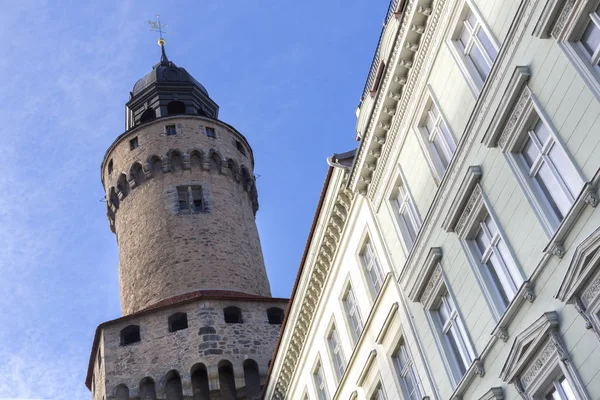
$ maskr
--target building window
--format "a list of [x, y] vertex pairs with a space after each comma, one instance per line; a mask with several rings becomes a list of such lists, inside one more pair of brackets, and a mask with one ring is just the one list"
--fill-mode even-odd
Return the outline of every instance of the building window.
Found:
[[489, 29], [484, 23], [483, 19], [471, 1], [466, 1], [457, 21], [451, 39], [451, 48], [461, 70], [473, 92], [477, 94], [480, 92], [498, 53], [499, 47]]
[[170, 316], [168, 319], [169, 332], [173, 332], [186, 329], [188, 328], [188, 321], [187, 314], [185, 313], [179, 312], [181, 313], [176, 313]]
[[121, 346], [132, 344], [141, 341], [140, 334], [140, 329], [138, 325], [130, 325], [120, 330], [120, 342]]
[[178, 186], [177, 189], [179, 209], [179, 212], [186, 213], [200, 213], [204, 211], [204, 203], [202, 187], [198, 185], [193, 185], [191, 186]]
[[233, 306], [228, 306], [230, 307], [227, 307], [223, 310], [224, 314], [224, 319], [226, 323], [243, 323], [241, 309], [237, 307]]
[[568, 382], [563, 375], [561, 377], [552, 381], [550, 390], [548, 390], [544, 397], [545, 400], [577, 400]]
[[114, 160], [110, 159], [108, 164], [107, 169], [109, 176], [112, 173], [113, 169], [113, 161]]
[[267, 309], [267, 315], [269, 324], [275, 324], [279, 325], [283, 323], [284, 315], [284, 311], [280, 308], [276, 307], [272, 307], [272, 308]]
[[345, 371], [346, 366], [346, 362], [341, 345], [338, 334], [334, 323], [330, 330], [327, 338], [327, 342], [334, 369], [336, 376], [340, 381]]
[[387, 398], [384, 391], [382, 386], [381, 383], [378, 383], [374, 391], [371, 395], [369, 399], [372, 400], [386, 400]]
[[349, 283], [342, 299], [343, 306], [350, 330], [352, 338], [354, 343], [356, 343], [360, 337], [363, 328], [363, 324], [359, 309], [352, 288]]
[[522, 276], [513, 259], [509, 249], [499, 232], [498, 226], [488, 213], [479, 222], [474, 234], [471, 239], [470, 242], [480, 274], [483, 276], [488, 288], [492, 295], [496, 308], [501, 315], [514, 297], [523, 282]]
[[167, 136], [172, 136], [177, 134], [177, 132], [176, 125], [166, 125], [165, 128], [165, 132]]
[[130, 150], [134, 150], [135, 149], [139, 146], [138, 138], [137, 136], [133, 138], [129, 141], [130, 146]]
[[216, 134], [215, 129], [210, 127], [206, 127], [205, 129], [207, 137], [214, 138], [216, 138]]
[[405, 399], [412, 400], [419, 400], [422, 398], [419, 392], [418, 383], [413, 361], [411, 357], [408, 349], [404, 342], [401, 342], [393, 354], [392, 359], [398, 374], [402, 392]]
[[377, 296], [383, 284], [383, 274], [378, 260], [373, 248], [372, 244], [368, 238], [367, 238], [360, 253], [360, 259], [364, 270], [366, 274], [369, 288], [371, 293], [375, 298]]
[[399, 178], [395, 189], [392, 193], [391, 201], [398, 223], [401, 238], [407, 255], [411, 250], [419, 230], [421, 226], [421, 222], [412, 198], [409, 193], [406, 186]]
[[458, 313], [453, 301], [447, 292], [440, 296], [435, 307], [431, 311], [446, 357], [448, 363], [455, 379], [455, 383], [458, 383], [469, 367], [473, 360], [474, 356], [466, 330]]
[[236, 141], [236, 147], [239, 152], [243, 155], [246, 155], [246, 151], [245, 151], [244, 147], [240, 141]]
[[326, 386], [326, 383], [323, 370], [322, 365], [319, 360], [316, 367], [313, 372], [313, 378], [315, 386], [317, 393], [317, 398], [320, 400], [328, 400], [329, 398]]
[[428, 87], [430, 93], [425, 102], [421, 118], [417, 127], [417, 132], [427, 160], [434, 177], [438, 184], [442, 179], [456, 149], [454, 138], [449, 128], [430, 87]]

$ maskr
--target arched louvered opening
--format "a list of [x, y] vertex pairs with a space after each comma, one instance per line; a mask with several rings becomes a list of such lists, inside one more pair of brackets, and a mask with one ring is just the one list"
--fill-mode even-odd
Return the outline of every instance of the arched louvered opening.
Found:
[[113, 205], [117, 208], [119, 207], [120, 202], [115, 187], [111, 187], [109, 191], [109, 203]]
[[152, 120], [156, 118], [156, 113], [154, 109], [153, 108], [149, 108], [143, 112], [140, 118], [140, 123], [144, 123]]
[[239, 152], [243, 155], [246, 155], [246, 151], [243, 145], [240, 141], [236, 141], [236, 147]]
[[130, 325], [120, 330], [120, 342], [121, 346], [132, 344], [141, 341], [140, 333], [140, 329], [138, 325]]
[[218, 364], [218, 370], [220, 389], [220, 399], [225, 400], [236, 400], [237, 398], [234, 373], [232, 364], [228, 361], [224, 360]]
[[240, 308], [233, 306], [229, 306], [224, 309], [224, 319], [226, 323], [243, 323], [242, 315], [241, 310]]
[[201, 152], [197, 150], [193, 150], [195, 151], [190, 152], [190, 166], [192, 170], [198, 170], [201, 168], [202, 158]]
[[191, 376], [193, 395], [193, 400], [210, 400], [210, 389], [207, 369], [204, 364], [197, 364], [193, 366], [191, 372], [192, 372]]
[[216, 151], [211, 151], [210, 153], [210, 157], [211, 169], [214, 170], [219, 171], [220, 169], [222, 158]]
[[282, 324], [284, 317], [284, 311], [280, 308], [276, 307], [272, 307], [268, 309], [267, 310], [267, 315], [269, 324]]
[[171, 161], [171, 165], [172, 171], [178, 171], [182, 170], [182, 157], [179, 151], [175, 150], [170, 150], [167, 155]]
[[139, 396], [140, 400], [156, 400], [156, 392], [155, 383], [153, 379], [148, 376], [140, 381], [139, 390]]
[[182, 387], [181, 378], [178, 372], [173, 370], [168, 373], [166, 377], [166, 387], [165, 385], [166, 399], [169, 400], [184, 400], [183, 395], [183, 391]]
[[134, 178], [137, 185], [139, 185], [145, 182], [145, 175], [143, 171], [142, 165], [138, 162], [135, 162], [130, 169], [130, 176]]
[[158, 177], [162, 176], [163, 171], [162, 166], [162, 162], [159, 156], [154, 155], [150, 157], [149, 156], [148, 162], [152, 170], [152, 177]]
[[167, 111], [168, 115], [172, 115], [185, 114], [186, 112], [186, 107], [184, 103], [180, 101], [172, 101], [168, 103], [167, 107]]
[[188, 321], [187, 314], [182, 312], [179, 312], [172, 315], [168, 318], [169, 332], [173, 332], [186, 329], [188, 328]]
[[245, 388], [246, 396], [248, 400], [258, 400], [261, 392], [260, 376], [257, 363], [251, 359], [246, 359], [243, 364], [244, 374]]
[[128, 400], [130, 399], [129, 394], [129, 390], [127, 386], [123, 384], [119, 384], [115, 389], [115, 396], [116, 400]]
[[123, 197], [127, 196], [129, 193], [130, 188], [127, 179], [126, 175], [123, 172], [119, 177], [117, 183], [117, 192], [121, 192]]

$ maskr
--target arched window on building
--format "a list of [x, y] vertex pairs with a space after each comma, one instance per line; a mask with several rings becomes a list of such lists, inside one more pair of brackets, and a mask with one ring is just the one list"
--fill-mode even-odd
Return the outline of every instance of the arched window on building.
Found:
[[283, 323], [284, 315], [284, 311], [280, 308], [276, 307], [272, 307], [268, 309], [267, 310], [267, 315], [269, 324], [281, 324]]
[[245, 386], [245, 390], [247, 399], [252, 400], [258, 400], [260, 396], [261, 392], [261, 385], [259, 372], [257, 363], [251, 359], [246, 359], [243, 364]]
[[168, 115], [186, 114], [186, 107], [184, 103], [180, 101], [172, 101], [168, 103], [167, 107], [167, 111]]
[[181, 379], [180, 375], [177, 371], [171, 370], [167, 375], [165, 390], [166, 394], [166, 400], [184, 400]]
[[220, 399], [225, 400], [236, 400], [237, 398], [234, 373], [232, 363], [226, 360], [222, 360], [218, 365], [218, 370], [220, 390]]
[[191, 377], [193, 394], [193, 400], [210, 400], [210, 390], [207, 369], [204, 364], [197, 364], [192, 367], [191, 373]]
[[180, 330], [187, 329], [188, 327], [188, 321], [187, 314], [182, 312], [179, 312], [172, 315], [168, 318], [169, 332], [174, 332]]
[[229, 306], [224, 309], [224, 318], [226, 323], [243, 323], [241, 309], [237, 307], [233, 306]]
[[154, 109], [153, 108], [149, 108], [143, 112], [140, 118], [140, 123], [144, 123], [152, 120], [156, 118], [156, 113]]
[[148, 376], [140, 381], [139, 388], [139, 396], [140, 400], [156, 400], [156, 394], [155, 383], [153, 379]]
[[242, 155], [246, 155], [246, 153], [245, 149], [243, 145], [240, 141], [236, 141], [236, 147], [237, 149]]
[[121, 346], [132, 344], [141, 341], [140, 334], [140, 329], [138, 325], [130, 325], [120, 330], [120, 342]]
[[123, 384], [119, 384], [115, 389], [115, 396], [116, 400], [128, 400], [130, 399], [129, 394], [129, 390], [127, 386]]

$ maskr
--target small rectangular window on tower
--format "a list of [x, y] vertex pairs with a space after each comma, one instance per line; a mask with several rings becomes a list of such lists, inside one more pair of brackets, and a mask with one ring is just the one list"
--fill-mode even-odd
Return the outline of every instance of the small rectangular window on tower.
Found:
[[207, 127], [205, 128], [207, 137], [214, 138], [216, 138], [216, 133], [214, 128]]
[[136, 149], [139, 145], [138, 137], [136, 136], [129, 141], [130, 145], [130, 150], [132, 150]]
[[189, 186], [177, 186], [178, 202], [178, 208], [179, 212], [186, 213], [200, 213], [204, 211], [204, 202], [203, 198], [202, 187], [198, 185], [193, 185]]
[[176, 125], [166, 125], [165, 128], [165, 132], [167, 136], [172, 136], [177, 134], [177, 132]]

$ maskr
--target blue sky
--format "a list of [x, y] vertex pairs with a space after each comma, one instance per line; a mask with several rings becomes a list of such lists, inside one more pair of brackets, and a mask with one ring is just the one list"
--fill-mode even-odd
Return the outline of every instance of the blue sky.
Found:
[[124, 105], [133, 86], [159, 59], [159, 47], [145, 22], [159, 12], [168, 25], [167, 52], [170, 59], [187, 70], [204, 85], [220, 107], [220, 118], [240, 130], [254, 149], [260, 208], [257, 219], [273, 296], [289, 297], [327, 169], [326, 156], [354, 148], [355, 109], [359, 100], [387, 6], [388, 0], [218, 1], [128, 1], [24, 0], [3, 3], [0, 18], [1, 55], [0, 60], [0, 104], [2, 173], [0, 179], [0, 399], [90, 399], [84, 380], [94, 330], [99, 323], [120, 316], [117, 274], [117, 246], [106, 220], [99, 166], [106, 149], [124, 129]]

